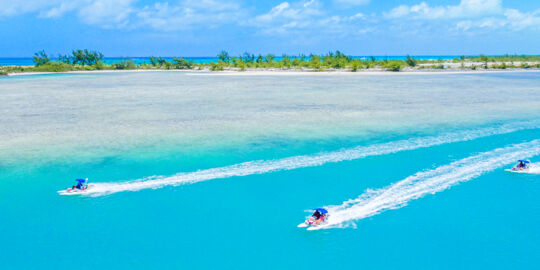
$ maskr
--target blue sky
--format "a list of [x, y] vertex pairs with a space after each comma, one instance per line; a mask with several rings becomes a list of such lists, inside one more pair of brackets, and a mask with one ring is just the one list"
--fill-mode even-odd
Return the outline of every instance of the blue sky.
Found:
[[324, 53], [330, 50], [340, 50], [350, 55], [430, 55], [493, 54], [540, 54], [540, 0], [511, 1], [495, 0], [409, 0], [405, 1], [383, 0], [303, 0], [299, 1], [209, 0], [160, 0], [154, 1], [116, 0], [0, 0], [0, 57], [21, 57], [30, 56], [38, 50], [44, 49], [52, 55], [66, 53], [75, 48], [87, 48], [101, 51], [107, 56], [215, 56], [221, 49], [237, 55], [247, 51], [254, 53], [294, 54], [305, 53]]

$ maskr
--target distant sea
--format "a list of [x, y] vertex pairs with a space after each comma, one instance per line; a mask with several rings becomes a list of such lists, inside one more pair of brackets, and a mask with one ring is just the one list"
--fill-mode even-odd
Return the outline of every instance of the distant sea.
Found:
[[[0, 57], [0, 66], [15, 65], [33, 65], [32, 57]], [[104, 58], [104, 62], [108, 64], [120, 62], [123, 60], [133, 60], [136, 64], [145, 63], [150, 63], [149, 57], [110, 57]], [[419, 56], [411, 56], [416, 59], [427, 60], [435, 60], [439, 59], [444, 60], [449, 60], [460, 56], [451, 55], [433, 56], [426, 56], [423, 55]], [[182, 57], [186, 59], [193, 61], [197, 63], [204, 63], [215, 62], [219, 59], [216, 57]], [[378, 60], [405, 60], [407, 56], [373, 56]], [[353, 56], [353, 58], [360, 59], [370, 59], [371, 56]], [[162, 57], [168, 61], [172, 61], [173, 57]], [[275, 60], [278, 61], [282, 59], [282, 57], [275, 57]], [[52, 60], [57, 60], [57, 58], [52, 58]]]

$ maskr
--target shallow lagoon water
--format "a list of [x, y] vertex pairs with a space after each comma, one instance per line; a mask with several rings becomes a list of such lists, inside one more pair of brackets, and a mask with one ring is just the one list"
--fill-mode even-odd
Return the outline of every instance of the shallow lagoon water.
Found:
[[[539, 138], [538, 120], [540, 115], [540, 73], [352, 75], [275, 75], [231, 76], [197, 75], [175, 72], [142, 72], [137, 73], [48, 75], [0, 79], [0, 205], [2, 212], [0, 219], [0, 258], [8, 268], [79, 269], [139, 269], [172, 267], [243, 269], [309, 268], [314, 260], [336, 269], [356, 267], [375, 268], [533, 268], [539, 258], [538, 241], [540, 176], [536, 174], [513, 174], [503, 170], [511, 160], [477, 167], [484, 173], [434, 194], [425, 194], [395, 209], [343, 222], [340, 226], [313, 231], [296, 228], [310, 208], [337, 205], [366, 194], [367, 189], [383, 189], [420, 172], [428, 172], [483, 153], [490, 159], [494, 150], [523, 143], [534, 151], [539, 146], [530, 143]], [[93, 182], [121, 184], [157, 175], [165, 177], [259, 160], [270, 161], [299, 156], [308, 156], [399, 141], [499, 128], [522, 122], [513, 130], [417, 148], [304, 167], [222, 178], [191, 184], [167, 185], [97, 196], [60, 196], [55, 192], [70, 185], [75, 177], [89, 177]], [[527, 154], [532, 161], [538, 161], [538, 154], [511, 147], [504, 155]], [[453, 167], [439, 175], [445, 177], [463, 167]]]

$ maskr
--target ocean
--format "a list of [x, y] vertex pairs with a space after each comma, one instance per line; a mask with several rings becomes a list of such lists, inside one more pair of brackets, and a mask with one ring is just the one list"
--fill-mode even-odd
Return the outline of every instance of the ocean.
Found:
[[[534, 269], [539, 259], [540, 193], [540, 72], [332, 74], [234, 74], [166, 72], [77, 73], [0, 77], [0, 260], [3, 269], [302, 269], [320, 267], [335, 269]], [[327, 224], [309, 229], [297, 228], [318, 206], [330, 210]], [[63, 196], [57, 192], [73, 185], [75, 178], [88, 178], [92, 186], [84, 195]], [[506, 171], [519, 159], [530, 159], [532, 167], [527, 174]]]
[[[7, 66], [12, 65], [25, 66], [34, 65], [33, 58], [31, 57], [0, 57], [0, 66]], [[118, 63], [124, 60], [131, 60], [138, 64], [151, 64], [149, 57], [104, 57], [103, 62], [107, 64]], [[453, 56], [446, 55], [442, 56], [412, 56], [416, 59], [423, 60], [451, 60], [455, 58], [459, 58], [459, 56], [451, 55]], [[196, 63], [204, 63], [217, 62], [219, 59], [216, 57], [182, 57], [189, 61], [192, 61]], [[372, 56], [378, 60], [406, 60], [408, 56]], [[371, 59], [371, 56], [352, 56], [352, 58], [358, 59], [365, 60]], [[161, 57], [170, 62], [172, 62], [174, 57]], [[274, 61], [280, 61], [284, 58], [281, 56], [276, 56]], [[52, 56], [51, 60], [57, 61], [57, 58], [53, 57]], [[295, 57], [294, 55], [289, 57]]]

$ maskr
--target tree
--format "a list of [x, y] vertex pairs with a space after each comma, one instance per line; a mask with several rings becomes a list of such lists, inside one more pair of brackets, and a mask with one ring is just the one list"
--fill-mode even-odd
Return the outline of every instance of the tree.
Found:
[[351, 62], [351, 71], [357, 72], [356, 71], [361, 67], [361, 64], [360, 60], [356, 59]]
[[85, 63], [89, 65], [99, 64], [98, 63], [102, 60], [104, 56], [101, 52], [95, 51], [89, 51], [85, 49], [84, 51], [85, 55], [84, 54]]
[[166, 60], [160, 57], [159, 56], [158, 61], [157, 59], [159, 65], [162, 66], [166, 64], [167, 62]]
[[178, 58], [174, 57], [173, 60], [175, 67], [175, 68], [180, 69], [191, 69], [193, 64], [191, 61], [187, 61], [186, 59], [182, 58]]
[[79, 64], [83, 66], [88, 65], [94, 65], [100, 63], [104, 57], [104, 56], [101, 52], [95, 51], [89, 51], [88, 49], [84, 49], [84, 50], [79, 49], [77, 50], [73, 50], [72, 53], [72, 57], [67, 57], [66, 55], [63, 59], [64, 61], [71, 60], [71, 63], [75, 65], [75, 64]]
[[58, 61], [62, 63], [71, 64], [71, 60], [72, 61], [70, 56], [68, 55], [63, 55], [59, 54], [58, 57]]
[[256, 62], [259, 63], [263, 62], [263, 56], [260, 54], [259, 54], [256, 59]]
[[407, 56], [406, 63], [411, 67], [415, 67], [417, 64], [417, 60], [413, 58], [411, 58], [408, 54]]
[[230, 60], [230, 56], [229, 56], [228, 52], [227, 52], [223, 50], [224, 51], [220, 51], [222, 52], [218, 54], [218, 59], [228, 64]]
[[255, 61], [255, 55], [253, 54], [248, 53], [250, 52], [245, 52], [241, 58], [242, 58], [243, 62], [251, 63]]
[[40, 51], [35, 53], [33, 59], [34, 64], [35, 62], [35, 66], [39, 66], [44, 65], [50, 62], [50, 60], [48, 56], [43, 49]]
[[134, 63], [134, 61], [130, 59], [126, 60], [122, 60], [121, 62], [112, 64], [112, 65], [115, 69], [119, 69], [123, 70], [128, 69], [134, 69], [138, 66]]
[[166, 60], [161, 57], [155, 57], [151, 56], [150, 58], [149, 56], [149, 61], [150, 61], [152, 66], [160, 66], [160, 67], [165, 65], [166, 61]]
[[385, 62], [384, 66], [387, 70], [391, 71], [395, 71], [396, 72], [401, 70], [402, 66], [402, 62], [398, 61], [388, 61], [386, 62]]
[[72, 53], [72, 57], [71, 59], [73, 64], [80, 64], [84, 66], [85, 62], [85, 55], [83, 50], [77, 49], [79, 50], [73, 50]]
[[317, 55], [310, 55], [309, 67], [310, 67], [316, 70], [320, 70], [322, 69], [321, 62], [321, 57]]
[[488, 69], [488, 57], [487, 57], [484, 55], [480, 55], [480, 59], [483, 63], [484, 61], [484, 68], [487, 69]]
[[488, 62], [488, 57], [484, 55], [480, 55], [480, 61], [483, 62]]
[[150, 55], [149, 60], [152, 66], [157, 66], [157, 58], [152, 56], [151, 57]]
[[265, 57], [265, 61], [268, 63], [272, 63], [275, 57], [275, 56], [271, 54], [267, 54]]
[[291, 67], [291, 63], [290, 59], [287, 55], [283, 54], [281, 62], [281, 67], [283, 68], [287, 68], [287, 69]]

